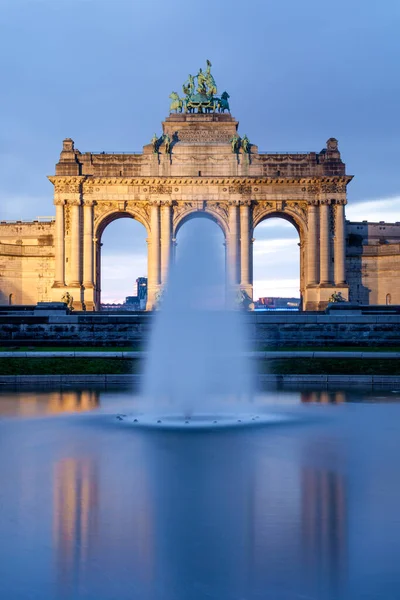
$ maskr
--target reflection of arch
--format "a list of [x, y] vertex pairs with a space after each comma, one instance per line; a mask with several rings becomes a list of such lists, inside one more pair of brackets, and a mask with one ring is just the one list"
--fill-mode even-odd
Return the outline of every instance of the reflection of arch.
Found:
[[386, 296], [386, 305], [390, 305], [391, 303], [391, 295], [389, 292]]
[[9, 295], [9, 300], [8, 304], [11, 306], [12, 305], [13, 295], [11, 292]]
[[94, 222], [94, 276], [95, 302], [97, 310], [99, 310], [101, 306], [101, 258], [102, 236], [108, 225], [117, 220], [127, 218], [135, 221], [139, 223], [145, 228], [147, 235], [150, 235], [150, 227], [147, 215], [144, 214], [144, 211], [127, 209], [125, 210], [117, 211], [113, 208], [107, 212], [100, 215]]
[[220, 214], [213, 210], [208, 209], [206, 210], [195, 210], [191, 209], [184, 212], [185, 213], [178, 214], [173, 223], [173, 228], [174, 236], [175, 238], [183, 224], [193, 219], [196, 218], [206, 218], [212, 221], [218, 225], [223, 233], [225, 238], [227, 234], [227, 226], [225, 221]]

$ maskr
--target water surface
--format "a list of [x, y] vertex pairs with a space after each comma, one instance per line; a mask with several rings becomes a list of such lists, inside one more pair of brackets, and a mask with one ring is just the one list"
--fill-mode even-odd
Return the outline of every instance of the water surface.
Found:
[[273, 426], [252, 430], [192, 433], [141, 431], [123, 427], [113, 416], [135, 406], [131, 391], [95, 389], [87, 390], [1, 391], [0, 399], [0, 597], [41, 599], [240, 600], [400, 598], [400, 512], [400, 481], [398, 463], [400, 452], [400, 391], [332, 390], [280, 391], [263, 394], [257, 399], [263, 410], [279, 410], [296, 414], [302, 424]]

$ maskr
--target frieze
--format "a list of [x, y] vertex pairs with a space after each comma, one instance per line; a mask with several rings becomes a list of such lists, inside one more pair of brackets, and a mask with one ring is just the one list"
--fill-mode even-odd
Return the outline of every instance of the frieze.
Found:
[[285, 185], [289, 184], [298, 185], [302, 185], [302, 191], [307, 191], [313, 189], [308, 186], [317, 186], [319, 191], [321, 184], [336, 184], [336, 191], [345, 191], [346, 186], [351, 180], [353, 176], [345, 176], [337, 178], [333, 181], [329, 178], [322, 177], [318, 178], [290, 177], [222, 177], [215, 176], [211, 177], [191, 177], [189, 176], [179, 177], [102, 177], [86, 176], [81, 178], [75, 177], [64, 177], [57, 176], [49, 178], [55, 186], [62, 185], [71, 185], [73, 180], [84, 182], [83, 185], [84, 192], [96, 186], [120, 185], [135, 186], [152, 186], [163, 185], [167, 186], [182, 185], [196, 185], [201, 186], [213, 184], [218, 185]]
[[321, 192], [326, 193], [341, 193], [346, 192], [346, 184], [335, 182], [329, 182], [325, 183], [321, 183]]
[[251, 194], [252, 190], [252, 186], [250, 186], [243, 184], [237, 184], [233, 186], [229, 186], [229, 193], [247, 194]]
[[173, 190], [172, 186], [162, 185], [164, 184], [158, 184], [160, 185], [153, 186], [149, 186], [149, 193], [160, 194], [171, 194]]

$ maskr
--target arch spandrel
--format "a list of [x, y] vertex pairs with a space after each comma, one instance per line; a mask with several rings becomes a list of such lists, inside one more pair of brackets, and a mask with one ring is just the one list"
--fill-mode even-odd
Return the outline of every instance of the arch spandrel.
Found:
[[228, 205], [226, 208], [219, 205], [213, 206], [203, 206], [203, 208], [193, 205], [188, 206], [178, 204], [177, 206], [174, 206], [173, 221], [173, 234], [175, 238], [179, 230], [184, 223], [194, 218], [199, 217], [207, 218], [215, 222], [221, 229], [225, 237], [226, 237], [229, 230], [228, 225]]
[[307, 237], [308, 230], [307, 219], [307, 203], [294, 202], [296, 203], [282, 202], [277, 203], [271, 202], [267, 202], [263, 203], [258, 203], [253, 206], [253, 230], [263, 221], [268, 218], [283, 218], [292, 224], [297, 230], [302, 241]]
[[122, 218], [131, 218], [142, 224], [145, 228], [148, 234], [150, 233], [150, 226], [148, 213], [145, 208], [141, 209], [136, 205], [134, 209], [130, 207], [120, 208], [117, 206], [107, 207], [106, 210], [98, 214], [94, 213], [94, 237], [99, 238], [107, 226], [108, 225], [115, 220]]

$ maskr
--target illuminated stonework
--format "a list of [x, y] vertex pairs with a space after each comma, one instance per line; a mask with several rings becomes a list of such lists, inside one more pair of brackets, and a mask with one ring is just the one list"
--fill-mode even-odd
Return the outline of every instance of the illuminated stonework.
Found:
[[[392, 303], [400, 303], [390, 277], [387, 281], [377, 277], [372, 289], [365, 285], [364, 263], [377, 272], [384, 267], [388, 274], [393, 273], [385, 257], [394, 254], [382, 247], [379, 256], [352, 250], [348, 235], [356, 225], [345, 222], [346, 187], [352, 177], [347, 175], [339, 153], [337, 140], [330, 138], [320, 153], [286, 154], [260, 153], [253, 143], [247, 148], [238, 134], [238, 122], [229, 114], [203, 114], [179, 113], [170, 115], [163, 123], [163, 135], [154, 139], [137, 154], [96, 154], [79, 152], [71, 139], [65, 139], [55, 175], [48, 178], [54, 185], [55, 222], [40, 224], [15, 224], [0, 224], [0, 265], [1, 303], [34, 303], [40, 300], [59, 300], [67, 291], [74, 298], [74, 309], [94, 310], [100, 308], [101, 236], [106, 226], [115, 219], [125, 217], [136, 219], [146, 227], [148, 248], [148, 309], [153, 308], [159, 291], [166, 282], [178, 231], [185, 221], [199, 215], [210, 218], [219, 225], [225, 236], [229, 279], [233, 287], [244, 290], [251, 298], [253, 291], [253, 231], [260, 222], [271, 217], [283, 217], [295, 226], [300, 236], [300, 290], [304, 310], [322, 310], [333, 292], [340, 292], [345, 299], [349, 298], [348, 267], [351, 271], [350, 299], [367, 303], [382, 302], [389, 297]], [[398, 272], [400, 226], [391, 226], [397, 228], [396, 263]], [[237, 137], [236, 147], [231, 141]]]

